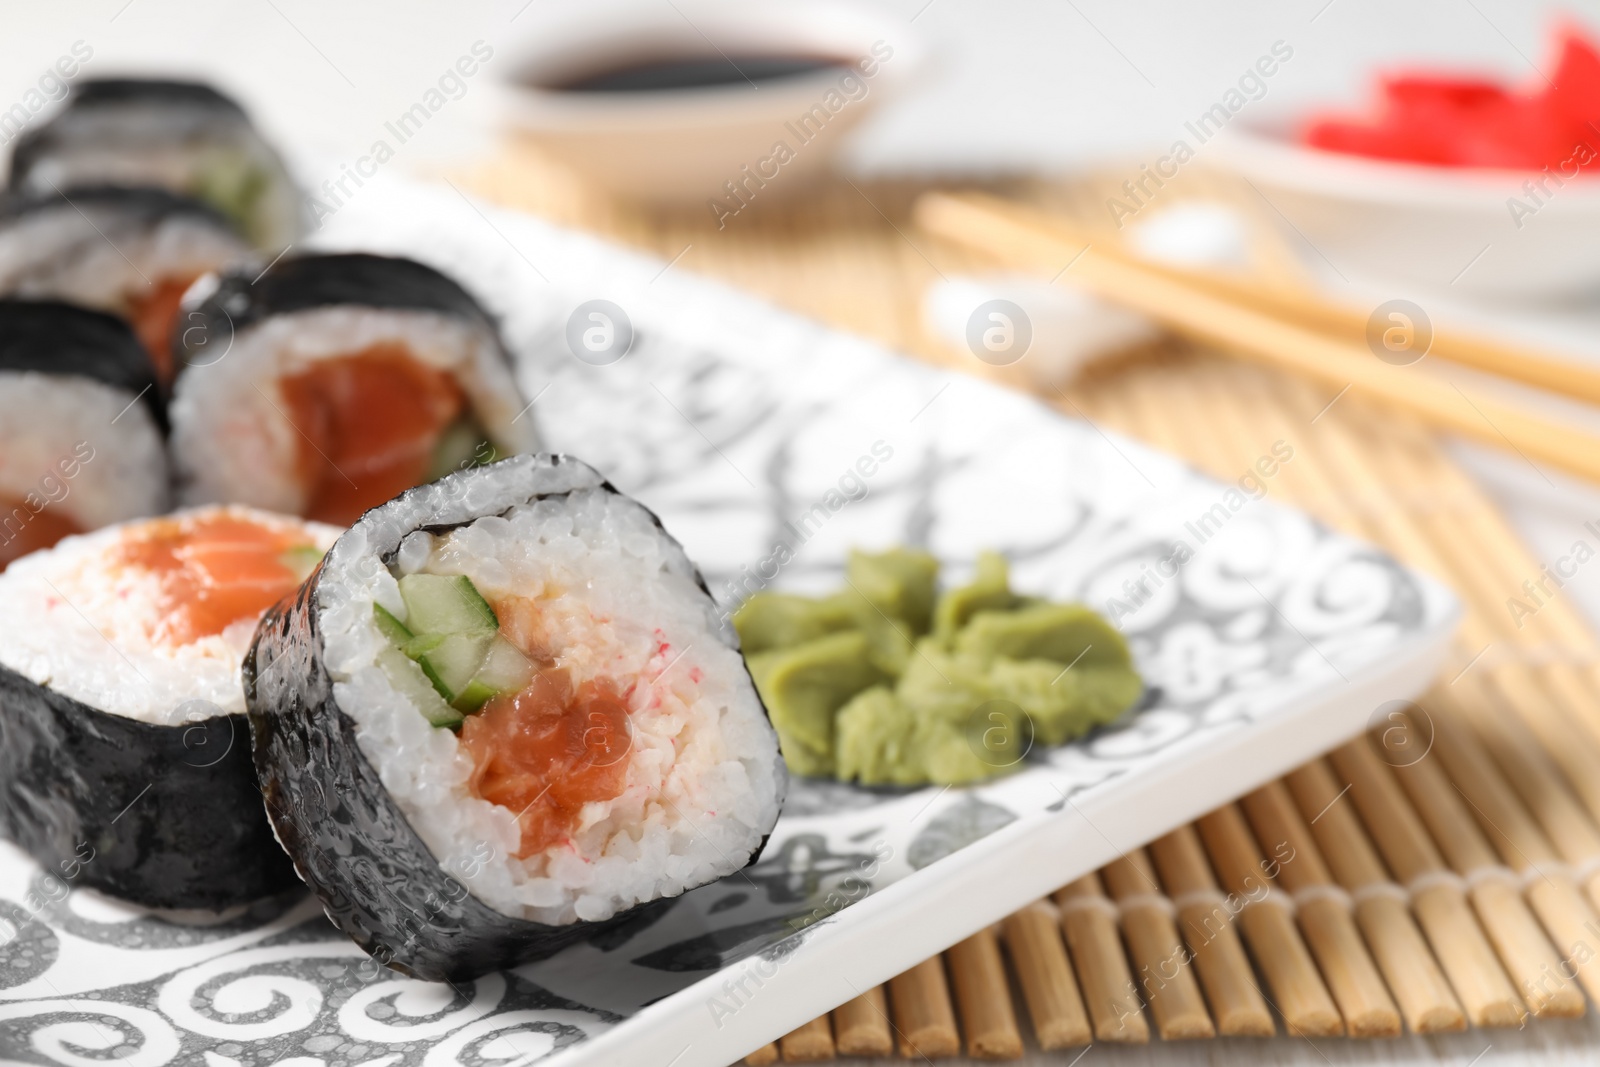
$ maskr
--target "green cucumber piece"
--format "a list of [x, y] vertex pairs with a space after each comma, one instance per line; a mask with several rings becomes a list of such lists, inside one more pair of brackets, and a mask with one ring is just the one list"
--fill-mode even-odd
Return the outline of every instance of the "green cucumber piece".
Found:
[[499, 456], [475, 418], [466, 417], [449, 426], [440, 437], [434, 449], [430, 465], [429, 478], [435, 480], [456, 471], [494, 462]]
[[476, 712], [491, 698], [499, 695], [498, 691], [474, 679], [450, 705], [461, 712], [470, 714]]
[[467, 577], [416, 573], [399, 578], [399, 589], [406, 606], [408, 628], [415, 634], [447, 634], [498, 628], [498, 621], [491, 607]]
[[441, 634], [424, 634], [411, 637], [399, 646], [404, 654], [409, 658], [415, 661], [421, 659], [423, 655], [436, 648], [449, 635]]
[[522, 690], [532, 683], [537, 672], [537, 667], [521, 650], [504, 638], [497, 636], [490, 645], [475, 680], [492, 690], [494, 694], [514, 693]]
[[380, 632], [392, 643], [397, 647], [402, 646], [413, 638], [413, 633], [406, 625], [380, 604], [373, 603], [373, 613], [375, 622]]
[[407, 658], [394, 646], [379, 651], [376, 661], [396, 690], [413, 704], [430, 724], [436, 727], [458, 727], [464, 720], [462, 713], [448, 704], [435, 689], [418, 665]]
[[445, 700], [453, 703], [461, 698], [475, 678], [485, 659], [487, 651], [494, 638], [493, 632], [447, 633], [437, 645], [420, 656], [419, 663], [424, 673]]

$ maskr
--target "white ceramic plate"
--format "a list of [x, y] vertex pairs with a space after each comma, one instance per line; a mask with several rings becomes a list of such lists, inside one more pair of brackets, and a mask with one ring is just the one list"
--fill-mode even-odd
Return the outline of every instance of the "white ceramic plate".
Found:
[[[827, 514], [775, 585], [801, 589], [836, 584], [847, 547], [913, 542], [937, 552], [957, 580], [979, 548], [1006, 550], [1020, 590], [1107, 605], [1183, 540], [1196, 554], [1123, 619], [1151, 688], [1147, 702], [1122, 722], [1068, 747], [1031, 753], [1020, 772], [979, 788], [889, 791], [798, 781], [760, 863], [557, 958], [456, 988], [360, 971], [364, 957], [299, 893], [223, 916], [141, 912], [84, 889], [56, 900], [29, 860], [0, 844], [0, 1060], [78, 1065], [125, 1045], [123, 1067], [203, 1061], [208, 1067], [523, 1063], [547, 1056], [563, 1065], [641, 1063], [720, 1067], [1113, 857], [1284, 771], [1360, 730], [1386, 701], [1415, 694], [1432, 678], [1458, 611], [1449, 593], [1370, 547], [1005, 390], [910, 362], [685, 273], [525, 217], [469, 203], [453, 191], [394, 182], [370, 185], [327, 226], [319, 244], [406, 253], [455, 272], [502, 315], [548, 444], [584, 456], [659, 512], [720, 592], [818, 500]], [[623, 307], [638, 333], [628, 353], [609, 367], [580, 363], [566, 347], [566, 322], [578, 304], [601, 297]], [[876, 443], [893, 454], [858, 483], [841, 480]]]

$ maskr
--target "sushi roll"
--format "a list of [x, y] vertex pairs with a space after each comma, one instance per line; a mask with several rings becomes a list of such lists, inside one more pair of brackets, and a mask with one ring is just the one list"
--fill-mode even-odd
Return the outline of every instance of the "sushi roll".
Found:
[[60, 300], [116, 314], [129, 322], [148, 352], [163, 388], [169, 386], [175, 370], [171, 354], [171, 336], [182, 296], [198, 277], [251, 262], [254, 252], [228, 220], [204, 203], [155, 188], [91, 187], [0, 199], [0, 296]]
[[126, 324], [114, 317], [65, 304], [0, 299], [0, 516], [0, 569], [27, 553], [51, 546], [67, 535], [162, 511], [169, 505], [168, 469], [163, 438], [164, 412], [147, 355]]
[[571, 457], [519, 456], [417, 488], [368, 513], [337, 542], [311, 580], [264, 618], [243, 670], [257, 767], [276, 835], [334, 922], [379, 961], [418, 978], [460, 980], [550, 953], [650, 904], [737, 871], [755, 860], [776, 819], [787, 779], [775, 736], [728, 625], [689, 559], [650, 512]]
[[337, 529], [238, 508], [212, 508], [122, 524], [64, 542], [16, 563], [0, 576], [0, 829], [50, 870], [77, 868], [76, 881], [149, 907], [222, 909], [294, 885], [293, 868], [271, 836], [250, 758], [239, 666], [264, 608], [294, 590], [338, 534]]
[[457, 469], [537, 447], [533, 426], [493, 320], [464, 289], [443, 274], [410, 260], [361, 253], [285, 258], [257, 278], [242, 273], [223, 278], [185, 318], [176, 352], [189, 368], [179, 376], [172, 407], [174, 448], [182, 498], [189, 503], [235, 502], [344, 525], [403, 491]]
[[50, 120], [19, 137], [12, 153], [9, 188], [25, 194], [41, 194], [84, 185], [155, 186], [204, 201], [229, 218], [256, 247], [276, 253], [295, 240], [304, 229], [299, 195], [279, 155], [257, 132], [244, 110], [234, 101], [206, 84], [179, 81], [120, 78], [76, 82], [62, 109]]

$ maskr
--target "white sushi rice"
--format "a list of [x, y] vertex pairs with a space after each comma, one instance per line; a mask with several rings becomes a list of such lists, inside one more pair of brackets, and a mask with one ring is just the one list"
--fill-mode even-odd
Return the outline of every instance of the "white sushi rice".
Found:
[[[566, 460], [572, 493], [500, 510], [493, 501], [518, 498], [530, 465], [549, 464], [546, 457], [518, 459], [424, 488], [360, 521], [333, 551], [318, 591], [325, 656], [338, 705], [355, 721], [359, 746], [410, 823], [443, 867], [484, 903], [505, 915], [552, 924], [606, 919], [632, 905], [684, 891], [740, 869], [775, 822], [786, 779], [777, 743], [733, 640], [682, 551], [638, 504], [603, 489], [592, 469]], [[468, 576], [491, 601], [504, 595], [540, 596], [558, 667], [567, 669], [574, 686], [597, 677], [614, 678], [627, 697], [632, 734], [624, 790], [615, 800], [585, 804], [570, 840], [520, 860], [517, 813], [475, 797], [467, 786], [474, 765], [452, 730], [432, 727], [373, 661], [388, 641], [373, 624], [373, 602], [403, 612], [396, 579], [381, 561], [417, 525], [448, 523], [475, 513], [486, 516], [441, 536], [410, 534], [400, 553], [409, 567]]]
[[297, 458], [304, 439], [289, 417], [277, 382], [320, 361], [344, 357], [376, 345], [401, 344], [421, 363], [451, 373], [494, 444], [507, 455], [534, 448], [533, 420], [519, 420], [518, 390], [494, 338], [485, 330], [458, 318], [427, 312], [337, 306], [275, 316], [238, 332], [223, 357], [211, 365], [192, 367], [179, 377], [170, 413], [183, 503], [198, 504], [228, 500], [285, 513], [304, 512], [310, 492], [297, 475]]
[[[92, 530], [112, 523], [163, 511], [168, 505], [167, 462], [161, 436], [147, 407], [127, 393], [90, 379], [29, 372], [0, 372], [0, 489], [0, 495], [23, 504], [30, 515], [40, 508], [58, 509], [80, 529]], [[17, 534], [22, 518], [13, 512], [0, 514], [0, 539]]]
[[[246, 710], [239, 668], [255, 633], [257, 618], [240, 619], [222, 632], [174, 649], [151, 642], [151, 627], [161, 616], [158, 581], [146, 571], [116, 564], [114, 550], [131, 534], [157, 519], [128, 523], [64, 540], [51, 549], [28, 555], [0, 573], [0, 663], [38, 684], [106, 712], [157, 725], [172, 725]], [[320, 548], [326, 550], [340, 534], [339, 528], [240, 508], [214, 508], [178, 513], [174, 516], [228, 513], [274, 528], [302, 531]]]
[[170, 215], [151, 226], [135, 212], [120, 211], [110, 205], [83, 202], [81, 211], [64, 202], [55, 208], [35, 211], [0, 228], [0, 293], [32, 299], [59, 299], [122, 315], [150, 293], [152, 284], [166, 278], [190, 278], [242, 262], [252, 254], [248, 244], [217, 223], [188, 215]]

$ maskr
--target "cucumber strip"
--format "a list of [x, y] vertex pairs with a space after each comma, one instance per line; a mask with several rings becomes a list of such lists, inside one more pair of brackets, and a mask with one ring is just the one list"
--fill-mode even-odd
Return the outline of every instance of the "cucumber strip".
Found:
[[414, 636], [411, 630], [395, 616], [379, 604], [373, 603], [373, 609], [374, 619], [381, 633], [390, 641], [397, 646], [402, 646]]
[[399, 646], [402, 652], [409, 658], [413, 660], [419, 660], [427, 653], [438, 647], [448, 635], [442, 634], [424, 634], [411, 637]]
[[453, 708], [468, 714], [478, 711], [488, 700], [500, 694], [497, 691], [474, 679], [451, 704]]
[[462, 696], [476, 676], [494, 636], [492, 633], [478, 632], [448, 634], [433, 648], [422, 655], [419, 661], [421, 668], [444, 699], [453, 702]]
[[517, 647], [502, 637], [497, 636], [490, 645], [474, 681], [485, 686], [495, 694], [518, 692], [532, 683], [537, 670], [535, 664]]
[[430, 466], [429, 479], [434, 480], [459, 470], [488, 464], [499, 457], [476, 419], [469, 416], [459, 420], [444, 431], [436, 444]]
[[396, 648], [391, 647], [380, 650], [376, 661], [395, 689], [412, 703], [430, 724], [436, 727], [458, 727], [464, 720], [463, 714], [446, 703], [416, 663], [408, 659]]
[[399, 578], [399, 589], [406, 606], [408, 628], [414, 633], [455, 633], [498, 628], [498, 621], [491, 607], [467, 577], [416, 573]]

